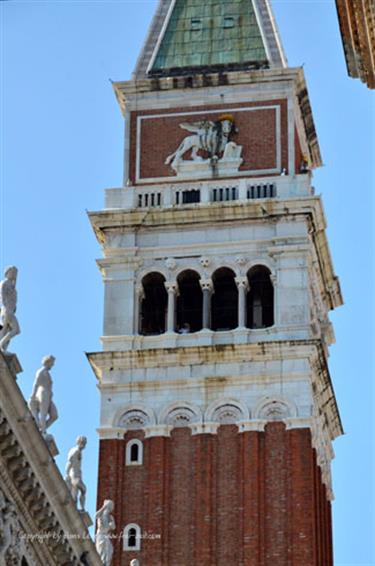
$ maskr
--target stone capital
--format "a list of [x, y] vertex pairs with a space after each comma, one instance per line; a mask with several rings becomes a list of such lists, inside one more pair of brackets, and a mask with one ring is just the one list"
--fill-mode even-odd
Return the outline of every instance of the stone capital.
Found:
[[164, 284], [167, 291], [167, 292], [172, 294], [177, 295], [179, 291], [178, 285], [179, 284], [175, 281], [171, 282], [165, 282]]
[[239, 433], [241, 433], [253, 431], [263, 432], [267, 423], [267, 420], [263, 419], [252, 419], [254, 420], [245, 421], [241, 421], [237, 423]]
[[153, 424], [155, 425], [151, 425], [144, 427], [145, 438], [158, 437], [156, 436], [170, 437], [170, 434], [173, 427], [169, 425], [161, 424]]
[[213, 283], [211, 279], [201, 279], [199, 280], [202, 290], [203, 291], [207, 290], [211, 292], [213, 291]]
[[245, 276], [239, 276], [235, 278], [235, 282], [236, 282], [238, 288], [241, 289], [241, 288], [248, 292], [249, 288], [249, 285], [248, 278]]
[[290, 417], [283, 419], [286, 425], [286, 430], [288, 430], [296, 428], [308, 428], [312, 429], [313, 427], [313, 419], [310, 417]]
[[193, 423], [188, 427], [190, 428], [192, 432], [192, 436], [202, 434], [217, 434], [217, 430], [221, 424], [213, 422], [208, 422], [204, 423], [200, 422], [201, 423]]

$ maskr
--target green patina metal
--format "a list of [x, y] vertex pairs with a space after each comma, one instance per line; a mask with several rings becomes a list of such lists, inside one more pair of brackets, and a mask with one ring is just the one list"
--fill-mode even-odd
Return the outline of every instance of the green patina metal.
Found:
[[267, 58], [263, 41], [251, 0], [176, 0], [169, 22], [152, 67], [152, 71], [160, 71], [177, 68], [201, 67], [223, 65], [239, 65], [247, 63], [265, 62]]

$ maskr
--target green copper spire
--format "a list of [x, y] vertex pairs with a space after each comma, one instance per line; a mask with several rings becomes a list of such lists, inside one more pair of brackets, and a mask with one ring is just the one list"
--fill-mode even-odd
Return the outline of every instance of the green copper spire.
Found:
[[176, 0], [154, 60], [151, 66], [151, 73], [162, 73], [172, 69], [197, 68], [224, 66], [243, 66], [250, 64], [263, 66], [267, 64], [267, 56], [252, 0]]

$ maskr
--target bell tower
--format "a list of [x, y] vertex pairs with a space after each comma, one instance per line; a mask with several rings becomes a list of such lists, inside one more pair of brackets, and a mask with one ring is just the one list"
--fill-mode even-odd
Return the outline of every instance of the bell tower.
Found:
[[329, 346], [335, 340], [327, 312], [342, 304], [339, 282], [334, 272], [325, 232], [326, 224], [320, 196], [316, 196], [311, 183], [313, 170], [322, 164], [303, 69], [288, 67], [269, 0], [161, 0], [131, 80], [113, 85], [125, 122], [124, 182], [122, 188], [106, 189], [104, 210], [88, 213], [104, 256], [98, 261], [105, 287], [103, 351], [87, 355], [98, 381], [101, 399], [98, 505], [112, 498], [117, 531], [112, 565], [125, 566], [136, 558], [141, 566], [333, 566], [331, 517], [333, 440], [343, 432], [327, 363]]

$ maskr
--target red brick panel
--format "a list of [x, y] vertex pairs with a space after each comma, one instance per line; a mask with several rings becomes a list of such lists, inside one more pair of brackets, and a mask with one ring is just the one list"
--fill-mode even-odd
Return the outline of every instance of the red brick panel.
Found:
[[268, 566], [289, 566], [291, 550], [289, 541], [288, 490], [288, 459], [285, 429], [284, 423], [273, 423], [267, 425], [264, 452], [264, 468], [265, 480], [264, 484], [265, 494], [265, 539], [264, 543], [265, 565]]
[[[209, 112], [217, 109], [217, 113], [209, 114], [169, 115], [186, 111], [185, 107], [171, 110], [132, 112], [131, 118], [130, 141], [130, 176], [132, 183], [136, 180], [137, 142], [137, 117], [158, 114], [159, 117], [145, 119], [141, 121], [140, 134], [140, 182], [144, 179], [164, 177], [166, 181], [175, 179], [175, 173], [169, 165], [165, 165], [165, 158], [174, 152], [189, 132], [180, 128], [179, 123], [199, 121], [205, 119], [216, 120], [223, 114], [239, 108], [250, 107], [255, 109], [248, 111], [239, 111], [233, 112], [238, 133], [231, 138], [238, 144], [243, 146], [242, 155], [244, 161], [240, 168], [241, 171], [255, 171], [265, 169], [272, 169], [276, 167], [276, 110], [272, 108], [256, 109], [260, 106], [278, 106], [280, 110], [281, 132], [281, 146], [282, 168], [288, 169], [288, 159], [287, 104], [285, 100], [238, 104], [227, 106], [222, 105], [206, 107]], [[203, 107], [197, 107], [197, 111], [201, 112]], [[188, 110], [194, 113], [194, 107]], [[189, 158], [188, 152], [184, 158]]]
[[162, 566], [163, 562], [162, 551], [162, 546], [163, 522], [165, 518], [165, 496], [168, 488], [165, 484], [166, 466], [166, 447], [167, 439], [164, 437], [154, 437], [146, 439], [144, 447], [145, 451], [144, 464], [147, 471], [147, 483], [145, 487], [146, 509], [146, 521], [148, 538], [144, 540], [144, 548], [143, 555], [145, 558], [145, 563], [153, 564], [155, 566]]
[[227, 425], [218, 428], [217, 444], [217, 467], [216, 471], [217, 477], [217, 529], [216, 562], [217, 566], [228, 566], [228, 564], [239, 564], [239, 551], [241, 544], [241, 533], [239, 532], [241, 491], [239, 484], [240, 449], [238, 430], [236, 426], [232, 425]]
[[299, 566], [302, 564], [316, 565], [316, 555], [315, 544], [316, 538], [314, 504], [314, 471], [310, 432], [305, 429], [296, 429], [288, 431], [289, 441], [290, 467], [291, 492], [290, 509], [290, 522], [291, 538], [290, 543], [292, 550], [292, 566]]
[[240, 434], [242, 445], [243, 485], [242, 484], [243, 502], [243, 524], [242, 547], [242, 563], [247, 566], [264, 566], [263, 554], [261, 551], [261, 540], [263, 529], [263, 520], [264, 516], [261, 511], [261, 507], [264, 495], [262, 478], [263, 474], [262, 463], [262, 455], [264, 440], [264, 434], [253, 431]]
[[192, 511], [194, 503], [194, 482], [193, 484], [194, 470], [193, 445], [191, 437], [191, 432], [189, 428], [180, 428], [172, 431], [170, 442], [170, 461], [169, 500], [168, 513], [169, 515], [168, 566], [180, 566], [193, 564], [192, 549], [193, 551], [194, 524]]
[[[121, 518], [121, 522], [117, 524], [119, 532], [122, 533], [125, 526], [130, 523], [134, 523], [140, 526], [143, 534], [144, 530], [147, 497], [148, 477], [146, 482], [146, 472], [147, 466], [143, 465], [125, 465], [125, 454], [126, 444], [131, 440], [135, 438], [144, 441], [144, 436], [142, 432], [138, 431], [133, 431], [126, 434], [122, 445], [121, 458], [119, 461], [119, 472], [118, 477], [119, 483], [118, 492], [119, 496], [117, 501], [121, 501], [121, 508], [117, 510], [118, 504], [115, 505], [116, 516]], [[115, 563], [115, 566], [122, 564], [128, 564], [132, 558], [138, 558], [139, 552], [123, 552], [123, 540], [121, 540], [118, 550], [123, 560]], [[141, 551], [145, 544], [144, 539], [141, 539]]]
[[104, 440], [100, 442], [98, 506], [108, 497], [115, 501], [115, 517], [118, 536], [128, 523], [139, 523], [143, 535], [141, 552], [123, 552], [121, 538], [115, 542], [114, 566], [128, 566], [132, 558], [137, 557], [144, 566], [189, 566], [195, 564], [208, 566], [333, 566], [331, 508], [311, 444], [310, 429], [285, 430], [285, 424], [274, 422], [267, 425], [265, 432], [247, 432], [239, 434], [235, 425], [220, 426], [217, 435], [192, 435], [189, 428], [175, 429], [169, 438], [156, 437], [144, 440], [144, 462], [142, 466], [125, 466], [125, 446], [129, 438], [143, 438], [142, 432], [128, 433], [124, 440]]
[[217, 436], [207, 434], [201, 435], [196, 435], [192, 438], [194, 453], [194, 493], [193, 544], [193, 564], [198, 564], [202, 566], [210, 566], [215, 563], [215, 555], [214, 553], [215, 543], [213, 539], [216, 526], [215, 516], [216, 514], [216, 486], [213, 480], [216, 469], [216, 450]]

